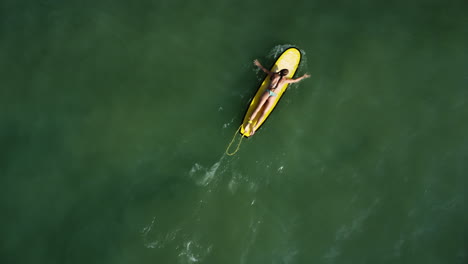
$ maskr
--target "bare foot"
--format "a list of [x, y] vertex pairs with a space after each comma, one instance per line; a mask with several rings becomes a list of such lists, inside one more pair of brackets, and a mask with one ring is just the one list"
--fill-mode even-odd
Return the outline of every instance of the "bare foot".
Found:
[[250, 123], [246, 125], [244, 129], [245, 132], [248, 132], [250, 129], [251, 124]]

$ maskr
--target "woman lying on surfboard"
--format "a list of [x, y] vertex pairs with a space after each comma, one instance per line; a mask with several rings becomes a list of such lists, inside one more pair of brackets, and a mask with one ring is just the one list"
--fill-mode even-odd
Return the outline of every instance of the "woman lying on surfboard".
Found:
[[[253, 125], [253, 121], [258, 113], [263, 107], [263, 109], [258, 120], [262, 120], [262, 119], [274, 102], [276, 97], [280, 90], [283, 84], [294, 83], [298, 82], [311, 76], [309, 74], [305, 74], [299, 78], [293, 79], [286, 77], [289, 72], [289, 69], [283, 69], [277, 72], [271, 72], [260, 64], [259, 60], [254, 60], [254, 64], [270, 76], [270, 83], [266, 91], [261, 97], [257, 106], [253, 112], [249, 119], [248, 124], [245, 128], [245, 131], [249, 131]], [[256, 132], [253, 130], [251, 134], [252, 135]]]

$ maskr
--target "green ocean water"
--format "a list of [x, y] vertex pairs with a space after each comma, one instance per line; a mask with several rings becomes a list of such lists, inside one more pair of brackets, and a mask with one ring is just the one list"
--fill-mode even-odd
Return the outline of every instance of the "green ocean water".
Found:
[[[468, 263], [468, 121], [468, 1], [233, 1], [223, 0], [191, 1], [167, 0], [115, 1], [1, 0], [0, 9], [0, 263], [226, 263], [413, 263]], [[310, 73], [313, 77], [290, 87], [270, 117], [254, 137], [243, 140], [240, 150], [232, 158], [224, 153], [264, 75], [251, 64], [256, 58], [269, 67], [281, 52], [292, 45], [299, 48], [304, 56], [298, 74]]]

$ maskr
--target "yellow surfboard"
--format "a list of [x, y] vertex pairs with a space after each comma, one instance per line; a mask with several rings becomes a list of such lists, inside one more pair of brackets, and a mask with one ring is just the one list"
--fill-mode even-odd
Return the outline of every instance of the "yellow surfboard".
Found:
[[[296, 48], [289, 48], [281, 54], [270, 70], [272, 72], [276, 72], [282, 69], [289, 69], [289, 74], [285, 77], [291, 78], [293, 77], [299, 65], [301, 59], [301, 55], [300, 51]], [[247, 126], [249, 118], [253, 112], [257, 105], [261, 97], [266, 91], [267, 88], [270, 83], [270, 77], [267, 75], [257, 92], [255, 96], [252, 100], [245, 116], [242, 123], [240, 133], [246, 137], [250, 137], [252, 130], [246, 131], [243, 129]], [[252, 120], [256, 130], [261, 126], [268, 117], [272, 111], [276, 106], [278, 102], [287, 88], [288, 84], [284, 84], [279, 87], [279, 91], [272, 106], [261, 120], [258, 120], [260, 113]]]

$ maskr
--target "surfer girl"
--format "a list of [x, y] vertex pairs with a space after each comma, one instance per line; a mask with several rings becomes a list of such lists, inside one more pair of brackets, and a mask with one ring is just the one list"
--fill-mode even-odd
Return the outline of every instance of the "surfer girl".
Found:
[[248, 131], [252, 129], [251, 135], [255, 134], [255, 126], [253, 126], [253, 130], [251, 127], [255, 118], [262, 108], [259, 118], [256, 120], [261, 120], [272, 106], [276, 99], [277, 94], [281, 91], [281, 88], [284, 84], [295, 83], [311, 76], [309, 74], [305, 74], [299, 78], [293, 79], [286, 77], [290, 71], [287, 69], [283, 69], [277, 72], [272, 72], [262, 66], [258, 60], [254, 60], [254, 64], [260, 68], [263, 71], [270, 76], [270, 83], [265, 92], [260, 98], [259, 102], [257, 106], [250, 117], [248, 121], [248, 125], [245, 127], [245, 131]]

